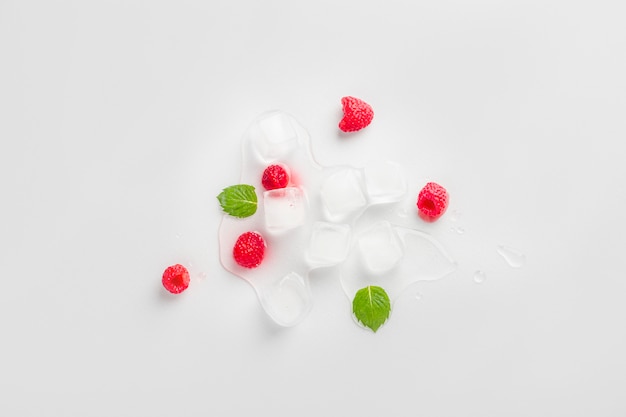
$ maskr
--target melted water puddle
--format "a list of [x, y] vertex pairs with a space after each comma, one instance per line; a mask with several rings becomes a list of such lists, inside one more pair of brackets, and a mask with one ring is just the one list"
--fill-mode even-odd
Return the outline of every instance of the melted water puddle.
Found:
[[[310, 271], [320, 268], [337, 268], [342, 286], [349, 300], [363, 287], [373, 285], [384, 287], [393, 303], [403, 291], [416, 282], [440, 279], [455, 272], [458, 265], [442, 243], [424, 230], [438, 230], [418, 219], [415, 203], [418, 190], [414, 181], [409, 185], [399, 165], [389, 161], [373, 161], [363, 168], [346, 166], [322, 167], [315, 160], [310, 150], [309, 133], [291, 116], [281, 111], [271, 111], [256, 118], [244, 134], [242, 170], [239, 183], [254, 185], [258, 201], [256, 214], [241, 220], [225, 214], [219, 228], [220, 260], [225, 269], [247, 281], [254, 289], [264, 310], [280, 326], [293, 326], [301, 322], [311, 310], [313, 302], [309, 281]], [[237, 237], [248, 230], [262, 234], [267, 246], [264, 259], [259, 267], [252, 269], [241, 267], [234, 261], [232, 251]], [[266, 167], [275, 164], [283, 165], [291, 175], [286, 188], [266, 192], [261, 183], [262, 173]], [[437, 223], [458, 239], [467, 239], [466, 229], [460, 223], [462, 213], [455, 209]], [[526, 262], [526, 256], [514, 248], [499, 245], [496, 252], [512, 267], [520, 269]], [[357, 227], [357, 220], [372, 206], [385, 207], [371, 223]], [[474, 282], [483, 283], [488, 275], [481, 269], [473, 273]], [[465, 249], [471, 243], [465, 240]]]
[[[416, 281], [437, 279], [454, 271], [455, 264], [437, 241], [426, 233], [382, 221], [355, 236], [354, 231], [355, 222], [368, 207], [399, 202], [407, 197], [407, 182], [399, 166], [391, 161], [375, 161], [360, 169], [347, 166], [321, 167], [311, 155], [309, 133], [291, 116], [278, 110], [260, 115], [250, 126], [244, 135], [242, 168], [240, 183], [254, 185], [258, 200], [257, 212], [253, 216], [242, 219], [224, 215], [219, 230], [221, 263], [227, 270], [249, 282], [255, 290], [265, 312], [279, 325], [290, 326], [298, 324], [308, 315], [313, 303], [309, 282], [309, 272], [317, 268], [341, 266], [341, 281], [350, 300], [359, 288], [377, 281], [394, 299], [409, 285]], [[261, 265], [254, 269], [243, 268], [234, 262], [232, 248], [238, 236], [246, 231], [256, 231], [263, 236], [267, 244], [266, 255]], [[287, 167], [292, 176], [286, 189], [265, 191], [261, 183], [262, 172], [268, 165], [279, 164]]]

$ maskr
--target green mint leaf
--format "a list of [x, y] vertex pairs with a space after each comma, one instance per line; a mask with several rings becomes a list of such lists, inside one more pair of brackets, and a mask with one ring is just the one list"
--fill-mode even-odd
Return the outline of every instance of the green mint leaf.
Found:
[[376, 332], [381, 325], [388, 319], [391, 309], [390, 299], [383, 288], [376, 286], [368, 286], [357, 291], [353, 301], [353, 311], [357, 319], [365, 326]]
[[224, 212], [235, 217], [242, 218], [248, 217], [254, 214], [257, 209], [257, 197], [254, 186], [245, 184], [240, 184], [227, 187], [217, 196], [217, 198]]

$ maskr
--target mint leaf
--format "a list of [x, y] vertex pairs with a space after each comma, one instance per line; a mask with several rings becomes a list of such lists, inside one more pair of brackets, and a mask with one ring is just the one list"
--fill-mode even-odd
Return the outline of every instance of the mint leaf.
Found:
[[257, 209], [257, 197], [254, 186], [244, 184], [240, 184], [227, 187], [217, 196], [217, 198], [222, 208], [226, 213], [235, 217], [242, 218], [248, 217], [254, 214]]
[[376, 286], [368, 286], [357, 291], [353, 301], [353, 311], [357, 319], [365, 326], [376, 332], [381, 325], [388, 319], [391, 309], [390, 299], [383, 288]]

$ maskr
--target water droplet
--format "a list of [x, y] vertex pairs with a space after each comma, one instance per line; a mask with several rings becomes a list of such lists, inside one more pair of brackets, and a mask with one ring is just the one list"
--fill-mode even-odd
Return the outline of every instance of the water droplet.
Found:
[[497, 247], [497, 251], [505, 260], [510, 266], [514, 268], [518, 268], [522, 267], [525, 263], [526, 259], [525, 255], [519, 251], [515, 249], [501, 245]]
[[479, 284], [485, 281], [486, 277], [486, 273], [484, 271], [478, 270], [476, 271], [475, 272], [473, 278], [475, 282]]
[[453, 223], [454, 222], [458, 221], [460, 217], [462, 214], [461, 212], [457, 210], [453, 210], [450, 215], [450, 219]]
[[179, 239], [183, 236], [179, 233], [176, 233], [175, 238], [177, 239]]
[[420, 292], [416, 292], [415, 295], [415, 299], [417, 300], [421, 300], [423, 296], [424, 295]]
[[452, 231], [460, 235], [465, 233], [465, 229], [462, 227], [452, 227], [451, 230]]
[[205, 272], [200, 272], [198, 275], [198, 279], [201, 280], [205, 280], [207, 276], [207, 273]]

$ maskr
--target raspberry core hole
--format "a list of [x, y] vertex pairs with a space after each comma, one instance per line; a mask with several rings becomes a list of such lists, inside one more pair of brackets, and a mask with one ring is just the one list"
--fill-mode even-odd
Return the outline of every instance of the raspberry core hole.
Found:
[[427, 199], [423, 201], [423, 208], [425, 208], [427, 210], [431, 211], [435, 209], [435, 205], [433, 201]]

